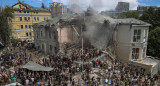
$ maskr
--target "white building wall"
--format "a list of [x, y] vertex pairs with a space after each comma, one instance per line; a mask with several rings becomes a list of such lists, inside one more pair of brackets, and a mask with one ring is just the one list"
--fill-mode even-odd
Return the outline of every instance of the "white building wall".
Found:
[[[143, 49], [146, 48], [145, 50], [145, 54], [144, 57], [146, 57], [147, 44], [148, 36], [149, 27], [148, 26], [140, 25], [132, 25], [131, 33], [132, 35], [131, 36], [131, 40], [132, 46], [130, 51], [132, 51], [132, 48], [139, 48], [139, 60], [143, 60], [144, 59], [143, 56]], [[141, 31], [141, 33], [140, 42], [133, 42], [134, 30], [136, 29], [140, 29]], [[130, 55], [129, 59], [132, 60], [132, 53], [130, 53]], [[147, 31], [146, 38], [145, 35], [145, 31]], [[144, 41], [144, 39], [145, 39], [145, 40]]]
[[130, 50], [131, 46], [131, 32], [130, 25], [119, 25], [117, 28], [117, 55], [119, 60], [122, 61], [126, 61], [124, 62], [129, 61]]
[[[140, 25], [132, 25], [132, 26], [128, 24], [123, 24], [125, 25], [120, 24], [117, 28], [117, 39], [116, 37], [117, 41], [117, 56], [120, 61], [124, 61], [124, 62], [133, 60], [132, 59], [132, 49], [135, 48], [139, 48], [139, 60], [143, 60], [144, 59], [143, 57], [143, 50], [144, 46], [146, 48], [145, 51], [145, 55], [144, 57], [146, 57], [147, 44], [148, 34], [149, 27], [148, 26]], [[141, 31], [141, 35], [140, 42], [133, 42], [133, 37], [135, 28], [136, 29], [140, 29]], [[145, 33], [144, 31], [147, 30], [146, 41], [144, 41]]]

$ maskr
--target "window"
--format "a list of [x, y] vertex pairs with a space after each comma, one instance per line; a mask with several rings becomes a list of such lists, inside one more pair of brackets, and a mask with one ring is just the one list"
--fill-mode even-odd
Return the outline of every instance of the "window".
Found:
[[22, 21], [22, 17], [20, 17], [20, 21]]
[[52, 45], [50, 45], [50, 51], [52, 51]]
[[39, 13], [37, 12], [36, 12], [37, 14]]
[[23, 29], [23, 25], [21, 25], [21, 29]]
[[34, 17], [34, 21], [36, 21], [36, 17]]
[[26, 32], [26, 36], [28, 36], [28, 32]]
[[139, 57], [139, 48], [133, 48], [132, 51], [132, 59], [138, 59]]
[[27, 29], [27, 25], [25, 25], [26, 30]]
[[37, 40], [38, 38], [38, 31], [37, 33]]
[[24, 20], [27, 21], [27, 17], [24, 17]]
[[32, 33], [30, 31], [30, 36], [32, 36]]
[[54, 37], [55, 41], [57, 38], [55, 34]]
[[41, 32], [41, 38], [43, 35], [42, 30]]
[[26, 11], [23, 12], [26, 13]]
[[54, 47], [55, 53], [57, 53], [57, 47]]
[[141, 36], [141, 30], [139, 29], [135, 29], [134, 31], [133, 42], [140, 42]]
[[21, 11], [18, 12], [21, 13]]
[[26, 12], [29, 13], [29, 11]]
[[28, 21], [30, 21], [30, 17], [28, 17]]
[[51, 32], [49, 30], [49, 38], [51, 38]]
[[143, 50], [143, 58], [145, 58], [146, 51], [146, 47], [144, 47]]
[[29, 25], [29, 29], [31, 29], [31, 25]]
[[39, 21], [39, 17], [37, 17], [37, 21]]

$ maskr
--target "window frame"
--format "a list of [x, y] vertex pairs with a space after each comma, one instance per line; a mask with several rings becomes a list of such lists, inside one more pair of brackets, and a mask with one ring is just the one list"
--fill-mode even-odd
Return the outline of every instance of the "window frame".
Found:
[[141, 42], [141, 36], [142, 32], [141, 29], [134, 29], [133, 32], [133, 40], [132, 40], [134, 43], [139, 42]]
[[21, 29], [23, 29], [23, 25], [21, 25]]
[[34, 17], [34, 21], [36, 21], [36, 17]]
[[29, 28], [28, 27], [28, 25], [25, 25], [25, 29]]
[[27, 38], [29, 36], [27, 31], [26, 34]]
[[24, 18], [20, 17], [20, 21], [23, 21], [23, 19]]
[[[140, 53], [140, 48], [132, 48], [132, 60], [136, 60], [139, 59]], [[138, 50], [138, 51], [137, 52], [137, 50]], [[137, 58], [137, 56], [138, 56], [138, 57]]]

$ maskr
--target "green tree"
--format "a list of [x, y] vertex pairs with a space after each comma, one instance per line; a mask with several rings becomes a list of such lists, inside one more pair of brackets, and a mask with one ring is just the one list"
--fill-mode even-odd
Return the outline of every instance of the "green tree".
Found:
[[155, 8], [157, 9], [150, 7], [148, 10], [144, 11], [142, 16], [140, 18], [141, 20], [149, 23], [153, 25], [152, 26], [150, 29], [150, 31], [154, 29], [156, 28], [154, 27], [160, 27], [160, 8]]
[[6, 6], [5, 8], [0, 7], [1, 8], [0, 11], [0, 38], [2, 42], [5, 46], [9, 43], [11, 32], [10, 24], [9, 21], [10, 23], [13, 17], [13, 11], [10, 7]]
[[45, 8], [44, 4], [43, 2], [41, 8]]
[[149, 56], [160, 57], [160, 27], [156, 27], [154, 30], [150, 31], [148, 41], [148, 48], [147, 53]]
[[118, 18], [134, 18], [138, 19], [139, 17], [139, 16], [138, 12], [133, 10], [134, 11], [128, 11], [119, 15]]

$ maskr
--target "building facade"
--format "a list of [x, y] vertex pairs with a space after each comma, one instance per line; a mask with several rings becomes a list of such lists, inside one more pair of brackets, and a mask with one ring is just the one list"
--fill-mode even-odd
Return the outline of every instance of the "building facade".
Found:
[[55, 30], [55, 25], [40, 25], [36, 24], [32, 27], [34, 27], [34, 35], [35, 33], [34, 37], [34, 41], [36, 49], [41, 51], [42, 53], [47, 54], [53, 54], [57, 53], [59, 48], [58, 39], [58, 33], [56, 29]]
[[111, 17], [114, 18], [118, 18], [120, 14], [124, 13], [128, 11], [129, 11], [129, 6], [130, 6], [128, 2], [118, 2], [117, 6], [116, 6], [115, 10], [107, 10], [109, 11], [105, 10], [107, 11], [102, 11], [101, 13], [102, 15], [106, 15]]
[[147, 23], [136, 19], [129, 18], [127, 19], [118, 19], [116, 20], [118, 23], [119, 24], [116, 29], [115, 33], [116, 37], [115, 37], [117, 41], [117, 58], [122, 62], [130, 63], [140, 69], [140, 68], [144, 68], [146, 70], [145, 73], [148, 74], [154, 75], [154, 74], [158, 73], [160, 66], [160, 61], [157, 60], [153, 58], [149, 58], [146, 54], [147, 49], [148, 37], [149, 28], [151, 25]]
[[142, 15], [144, 11], [148, 10], [150, 7], [155, 8], [159, 8], [155, 6], [139, 6], [138, 5], [137, 10], [140, 15]]
[[130, 11], [129, 10], [129, 3], [127, 2], [118, 2], [117, 7], [116, 5], [115, 11], [122, 12]]
[[49, 9], [50, 7], [52, 17], [56, 17], [61, 15], [67, 13], [67, 9], [68, 10], [66, 6], [65, 7], [62, 3], [52, 2], [54, 3], [49, 3]]
[[33, 30], [33, 24], [38, 23], [40, 22], [51, 18], [51, 14], [49, 10], [41, 8], [31, 6], [23, 2], [20, 2], [19, 0], [19, 2], [12, 6], [12, 8], [14, 11], [14, 17], [12, 21], [12, 37], [15, 38], [19, 38], [23, 40], [25, 40], [29, 39], [33, 40], [34, 35]]
[[[58, 17], [55, 17], [47, 21], [47, 20], [34, 25], [34, 35], [35, 33], [34, 37], [35, 47], [39, 50], [40, 50], [46, 54], [51, 54], [49, 53], [53, 54], [57, 53], [60, 49], [61, 51], [61, 46], [63, 46], [63, 44], [70, 43], [78, 39], [80, 33], [78, 32], [81, 32], [76, 29], [79, 28], [75, 26], [70, 24], [66, 24], [63, 22], [68, 21], [69, 21], [72, 16], [74, 16], [74, 14], [65, 14]], [[48, 29], [45, 27], [49, 25]]]

